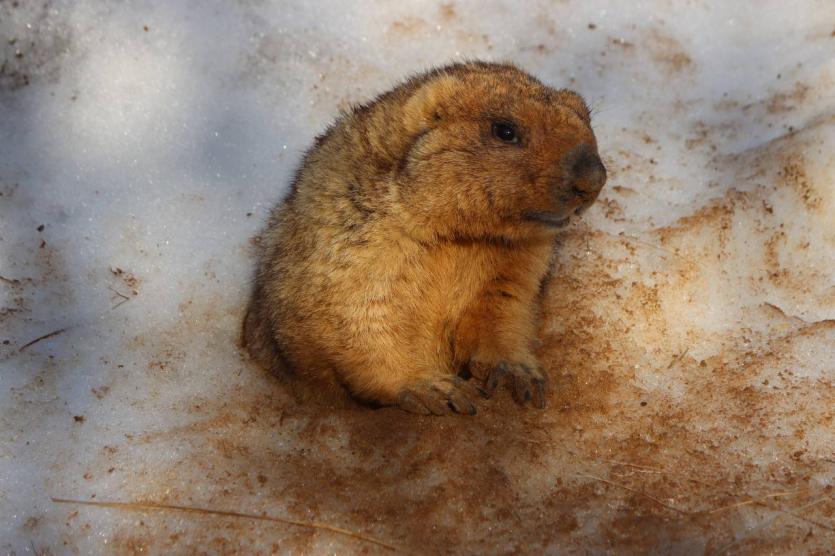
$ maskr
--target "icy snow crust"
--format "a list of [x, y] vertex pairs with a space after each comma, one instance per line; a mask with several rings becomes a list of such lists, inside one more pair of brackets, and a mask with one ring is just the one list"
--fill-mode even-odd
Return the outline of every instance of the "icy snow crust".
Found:
[[[320, 523], [372, 537], [403, 552], [434, 553], [763, 553], [830, 553], [835, 539], [835, 388], [835, 167], [835, 5], [831, 2], [638, 2], [605, 4], [585, 1], [336, 2], [47, 2], [0, 2], [0, 518], [0, 551], [17, 553], [391, 552], [380, 545], [333, 531], [224, 515], [57, 504], [50, 498], [168, 504]], [[561, 234], [554, 277], [546, 289], [540, 354], [555, 386], [545, 412], [519, 408], [504, 394], [481, 406], [477, 417], [421, 418], [388, 409], [323, 413], [293, 404], [275, 380], [242, 359], [235, 345], [253, 261], [251, 239], [285, 190], [302, 153], [340, 110], [371, 97], [413, 72], [465, 57], [515, 61], [550, 84], [578, 89], [595, 109], [594, 126], [611, 176], [601, 198], [582, 221]]]

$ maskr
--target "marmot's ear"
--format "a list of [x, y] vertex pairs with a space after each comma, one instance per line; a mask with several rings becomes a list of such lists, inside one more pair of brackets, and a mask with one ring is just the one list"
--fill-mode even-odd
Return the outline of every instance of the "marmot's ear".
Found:
[[435, 125], [444, 118], [449, 109], [449, 102], [455, 98], [455, 94], [460, 84], [458, 80], [448, 75], [442, 75], [434, 78], [417, 89], [406, 102], [404, 109], [404, 124], [407, 134], [414, 136], [423, 133]]
[[584, 99], [576, 92], [566, 89], [562, 89], [557, 92], [556, 99], [557, 103], [568, 107], [578, 114], [586, 123], [590, 123], [590, 111]]

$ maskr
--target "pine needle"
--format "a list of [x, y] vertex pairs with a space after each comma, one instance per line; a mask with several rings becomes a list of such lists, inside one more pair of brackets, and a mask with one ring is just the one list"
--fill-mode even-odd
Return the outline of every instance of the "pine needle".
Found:
[[18, 352], [22, 352], [31, 346], [43, 340], [56, 336], [65, 332], [68, 328], [62, 328], [41, 336], [27, 343], [19, 348]]
[[593, 479], [634, 493], [642, 496], [664, 507], [685, 515], [692, 515], [693, 513], [671, 505], [647, 493], [619, 483], [614, 482], [604, 478], [593, 475], [585, 474], [579, 474], [579, 476]]
[[[783, 511], [764, 521], [755, 527], [748, 530], [746, 535], [742, 536], [720, 548], [715, 554], [718, 556], [725, 553], [755, 533], [769, 526], [786, 513], [791, 513], [789, 512]], [[800, 512], [827, 500], [827, 498], [823, 497], [794, 509], [794, 512]], [[793, 512], [791, 515], [795, 515]]]
[[364, 534], [321, 523], [300, 521], [292, 519], [230, 511], [209, 509], [197, 507], [165, 504], [150, 502], [124, 502], [102, 501], [89, 501], [55, 498], [51, 498], [53, 503], [60, 504], [82, 505], [131, 511], [171, 511], [247, 519], [275, 522], [290, 525], [311, 529], [327, 531], [376, 545], [394, 551], [399, 551], [398, 547]]
[[774, 493], [762, 496], [745, 501], [721, 507], [709, 511], [706, 513], [711, 514], [726, 510], [745, 506], [747, 505], [756, 504], [761, 501], [773, 498], [788, 496], [805, 492], [807, 492], [811, 489], [802, 489], [795, 491], [789, 491]]

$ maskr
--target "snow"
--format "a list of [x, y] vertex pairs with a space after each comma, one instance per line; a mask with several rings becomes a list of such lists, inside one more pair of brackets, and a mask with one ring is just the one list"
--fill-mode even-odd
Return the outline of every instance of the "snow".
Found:
[[[374, 537], [403, 551], [430, 552], [826, 552], [835, 544], [835, 367], [835, 4], [822, 1], [736, 3], [644, 1], [626, 4], [575, 1], [355, 2], [204, 2], [33, 1], [0, 3], [0, 517], [0, 550], [12, 553], [335, 552], [388, 549], [335, 532], [218, 514], [85, 506], [51, 501], [151, 502], [322, 523]], [[253, 263], [251, 242], [272, 204], [280, 199], [303, 151], [341, 109], [379, 93], [414, 71], [465, 58], [512, 60], [550, 84], [578, 89], [594, 108], [594, 127], [611, 177], [597, 205], [561, 236], [555, 277], [546, 290], [541, 355], [556, 389], [545, 412], [517, 408], [506, 395], [484, 404], [474, 418], [414, 418], [394, 410], [348, 410], [326, 414], [293, 404], [275, 381], [241, 358], [235, 345]]]

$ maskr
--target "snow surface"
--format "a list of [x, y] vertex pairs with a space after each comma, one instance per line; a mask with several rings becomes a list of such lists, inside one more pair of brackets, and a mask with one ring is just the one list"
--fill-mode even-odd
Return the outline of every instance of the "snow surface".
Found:
[[[829, 553], [835, 543], [835, 98], [835, 4], [830, 1], [703, 2], [477, 1], [227, 1], [139, 2], [7, 0], [0, 3], [0, 550], [8, 553], [391, 552], [388, 548], [338, 532], [244, 517], [166, 509], [106, 508], [51, 500], [157, 503], [320, 523], [372, 537], [403, 552], [500, 553], [514, 552]], [[239, 356], [236, 340], [253, 262], [251, 242], [271, 205], [280, 198], [304, 150], [340, 109], [379, 93], [410, 73], [463, 57], [514, 61], [554, 86], [575, 88], [594, 106], [594, 127], [611, 177], [597, 205], [561, 236], [555, 275], [546, 292], [540, 354], [556, 386], [545, 412], [520, 409], [506, 395], [484, 404], [475, 418], [418, 418], [393, 410], [348, 410], [326, 414], [291, 403], [279, 384]]]

